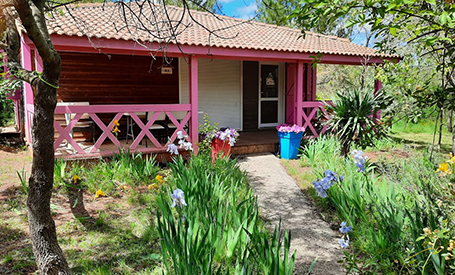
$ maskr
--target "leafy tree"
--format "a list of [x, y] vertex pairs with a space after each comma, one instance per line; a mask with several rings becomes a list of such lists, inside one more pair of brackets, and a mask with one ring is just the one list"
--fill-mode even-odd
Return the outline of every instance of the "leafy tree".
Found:
[[[282, 1], [270, 0], [257, 0], [258, 12], [258, 20], [262, 22], [274, 24], [281, 26], [285, 26], [297, 28], [302, 28], [305, 24], [298, 17], [294, 17], [292, 20], [288, 20], [293, 11], [299, 8], [300, 4], [300, 0], [286, 0]], [[314, 32], [329, 35], [334, 35], [339, 37], [348, 38], [353, 34], [353, 28], [347, 28], [343, 26], [348, 16], [344, 16], [334, 21], [325, 20], [321, 20], [309, 29]]]
[[[425, 90], [425, 96], [418, 95], [414, 98], [422, 104], [434, 103], [439, 110], [438, 117], [442, 118], [443, 109], [454, 110], [453, 100], [455, 93], [455, 77], [454, 73], [455, 67], [455, 47], [454, 43], [455, 35], [455, 6], [453, 0], [366, 0], [362, 1], [352, 0], [337, 0], [333, 1], [319, 0], [304, 0], [289, 18], [302, 22], [302, 29], [310, 29], [320, 24], [320, 20], [328, 20], [332, 22], [348, 16], [347, 26], [366, 26], [376, 33], [378, 41], [376, 46], [383, 50], [394, 52], [405, 44], [414, 44], [419, 54], [432, 56], [438, 63], [436, 68], [440, 76], [441, 82], [437, 90]], [[455, 141], [452, 149], [455, 153]], [[455, 140], [455, 133], [453, 139]]]
[[[26, 0], [0, 1], [0, 48], [4, 49], [8, 56], [8, 70], [17, 78], [30, 84], [35, 91], [34, 104], [34, 117], [32, 127], [33, 145], [33, 154], [32, 169], [28, 189], [27, 206], [30, 236], [36, 261], [41, 274], [72, 274], [61, 249], [58, 244], [54, 222], [51, 215], [50, 202], [54, 177], [54, 112], [57, 100], [57, 89], [61, 68], [61, 59], [52, 42], [47, 28], [45, 15], [57, 8], [78, 1]], [[41, 73], [27, 70], [21, 66], [20, 57], [20, 36], [15, 24], [18, 18], [42, 59], [43, 64]], [[119, 9], [126, 9], [125, 5], [135, 4], [139, 7], [132, 18], [142, 18], [144, 9], [154, 9], [156, 1], [151, 0], [144, 2], [115, 2]], [[168, 29], [159, 32], [155, 37], [174, 42], [180, 22], [168, 23]], [[181, 5], [188, 13], [190, 5], [209, 5], [212, 1], [192, 1], [180, 0]], [[136, 28], [144, 28], [145, 25], [135, 26], [124, 21], [129, 30]], [[150, 33], [157, 32], [153, 29], [145, 29]], [[213, 31], [207, 30], [214, 35]]]

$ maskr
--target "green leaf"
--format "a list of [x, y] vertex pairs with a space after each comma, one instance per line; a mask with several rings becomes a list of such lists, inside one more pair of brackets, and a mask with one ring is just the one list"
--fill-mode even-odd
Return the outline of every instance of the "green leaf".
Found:
[[345, 27], [348, 28], [353, 26], [359, 23], [358, 22], [356, 19], [351, 18], [347, 20], [345, 24]]
[[444, 13], [443, 11], [439, 17], [439, 21], [442, 23], [440, 24], [446, 24], [446, 23], [449, 18], [449, 16], [447, 12], [445, 10]]
[[437, 37], [427, 37], [425, 43], [427, 46], [430, 46], [434, 44], [434, 43], [437, 39]]
[[394, 36], [396, 36], [397, 32], [397, 29], [394, 27], [390, 27], [389, 30], [390, 34]]
[[426, 3], [432, 4], [436, 5], [436, 1], [434, 0], [425, 0]]

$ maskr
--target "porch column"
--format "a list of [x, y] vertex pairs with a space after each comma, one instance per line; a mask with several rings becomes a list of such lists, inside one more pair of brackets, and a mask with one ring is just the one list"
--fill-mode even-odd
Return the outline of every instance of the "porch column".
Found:
[[190, 56], [189, 59], [189, 102], [191, 106], [191, 116], [189, 126], [190, 130], [190, 135], [194, 150], [194, 153], [197, 154], [198, 148], [197, 149], [198, 137], [198, 60], [195, 56]]
[[[379, 92], [382, 92], [382, 83], [379, 79], [375, 79], [374, 82], [374, 93], [375, 97]], [[373, 114], [373, 117], [376, 123], [378, 123], [380, 119], [381, 115], [381, 111], [377, 111], [377, 112]]]
[[314, 68], [313, 65], [309, 65], [311, 72], [312, 87], [311, 92], [311, 101], [316, 101], [316, 96], [317, 78], [317, 64], [314, 64]]
[[[28, 145], [32, 143], [31, 129], [31, 125], [32, 121], [30, 119], [28, 111], [28, 104], [34, 104], [33, 93], [32, 86], [28, 83], [24, 82], [24, 93], [23, 97], [24, 101], [24, 111], [25, 133]], [[21, 38], [21, 61], [23, 68], [28, 70], [32, 70], [32, 62], [33, 62], [31, 53], [31, 49], [26, 43], [23, 35]]]
[[295, 111], [296, 119], [294, 120], [297, 125], [302, 126], [303, 124], [303, 103], [303, 87], [304, 67], [304, 63], [302, 60], [298, 60], [297, 65], [296, 63], [295, 78], [295, 103], [294, 105], [296, 109]]

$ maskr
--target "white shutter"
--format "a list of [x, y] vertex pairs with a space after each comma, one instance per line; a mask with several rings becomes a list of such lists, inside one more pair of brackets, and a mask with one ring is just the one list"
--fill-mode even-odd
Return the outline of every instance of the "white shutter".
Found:
[[[219, 122], [219, 127], [229, 127], [239, 129], [241, 128], [241, 61], [233, 60], [220, 60], [198, 59], [198, 82], [199, 90], [198, 94], [199, 104], [199, 112], [208, 113], [212, 122]], [[180, 103], [189, 103], [188, 94], [188, 65], [184, 59], [180, 57], [179, 62], [180, 84]], [[199, 123], [203, 122], [202, 120], [203, 114], [199, 114]]]

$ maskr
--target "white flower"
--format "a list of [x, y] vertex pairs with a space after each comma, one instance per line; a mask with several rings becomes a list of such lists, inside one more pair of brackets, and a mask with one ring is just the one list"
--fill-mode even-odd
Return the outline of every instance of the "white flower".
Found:
[[180, 144], [179, 148], [182, 148], [186, 142], [185, 141], [184, 139], [180, 139], [178, 142], [179, 146]]
[[174, 144], [172, 143], [168, 145], [168, 149], [166, 151], [171, 153], [169, 154], [173, 154], [177, 155], [179, 154], [177, 146]]
[[229, 137], [229, 144], [230, 146], [234, 146], [234, 145], [236, 141], [234, 137]]
[[219, 139], [225, 141], [223, 140], [227, 140], [226, 139], [228, 135], [229, 134], [225, 132], [221, 132], [219, 136]]
[[181, 140], [186, 138], [189, 136], [183, 135], [183, 132], [182, 131], [178, 131], [177, 134], [177, 138]]
[[193, 150], [192, 143], [190, 142], [187, 142], [183, 143], [183, 145], [184, 149], [188, 151], [189, 150], [193, 151], [191, 150]]

